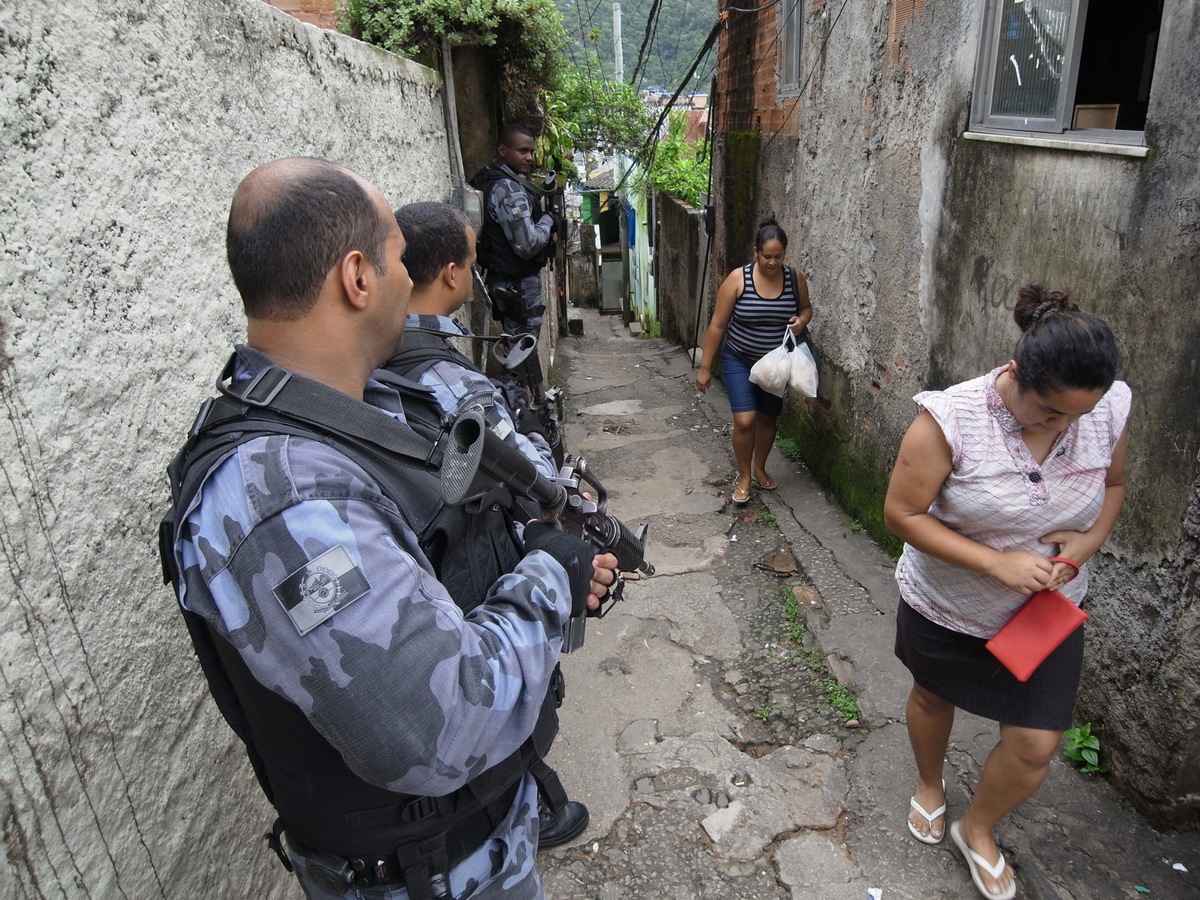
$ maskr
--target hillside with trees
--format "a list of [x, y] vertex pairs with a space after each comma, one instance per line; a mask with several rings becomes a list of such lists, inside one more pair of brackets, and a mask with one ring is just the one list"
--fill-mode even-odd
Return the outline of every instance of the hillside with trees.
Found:
[[[625, 80], [640, 89], [657, 88], [673, 92], [685, 77], [717, 18], [718, 0], [622, 0], [622, 41]], [[575, 65], [582, 67], [588, 62], [586, 50], [593, 50], [602, 62], [604, 78], [612, 78], [614, 69], [612, 0], [555, 0], [565, 27], [572, 39], [565, 52]], [[715, 57], [715, 53], [698, 70], [688, 89], [707, 91]], [[647, 50], [639, 70], [639, 52], [647, 37], [647, 19], [655, 11]]]

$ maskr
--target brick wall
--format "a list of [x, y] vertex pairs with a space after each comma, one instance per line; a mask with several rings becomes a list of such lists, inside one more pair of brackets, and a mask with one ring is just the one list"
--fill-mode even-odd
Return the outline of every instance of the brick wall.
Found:
[[264, 0], [267, 4], [287, 13], [302, 21], [322, 28], [331, 29], [335, 27], [334, 17], [335, 5], [336, 0]]
[[794, 108], [800, 98], [780, 96], [778, 75], [779, 11], [776, 5], [770, 5], [756, 12], [731, 11], [719, 45], [721, 76], [718, 80], [718, 126], [724, 131], [758, 130], [767, 133], [780, 132], [793, 135], [797, 133], [797, 120]]

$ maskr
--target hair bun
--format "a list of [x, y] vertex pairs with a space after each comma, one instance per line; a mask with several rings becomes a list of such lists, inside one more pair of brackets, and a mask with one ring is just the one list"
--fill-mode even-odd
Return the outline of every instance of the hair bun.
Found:
[[1014, 321], [1023, 332], [1038, 323], [1060, 312], [1078, 311], [1078, 306], [1070, 300], [1071, 289], [1063, 291], [1049, 291], [1040, 283], [1034, 282], [1020, 287], [1017, 292], [1018, 297], [1013, 314]]

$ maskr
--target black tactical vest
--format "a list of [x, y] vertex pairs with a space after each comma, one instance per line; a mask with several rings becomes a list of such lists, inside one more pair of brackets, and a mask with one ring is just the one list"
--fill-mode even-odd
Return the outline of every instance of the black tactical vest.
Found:
[[[510, 789], [549, 749], [558, 728], [555, 696], [547, 695], [534, 733], [521, 749], [446, 797], [419, 797], [387, 791], [358, 777], [294, 704], [255, 680], [236, 649], [200, 616], [181, 609], [200, 662], [221, 713], [245, 744], [257, 777], [290, 834], [307, 846], [341, 856], [388, 855], [400, 843], [441, 833], [475, 814]], [[206, 479], [241, 443], [263, 435], [296, 435], [328, 444], [361, 466], [404, 515], [440, 580], [465, 613], [481, 603], [494, 581], [514, 568], [522, 555], [508, 514], [494, 507], [475, 512], [442, 502], [438, 478], [424, 459], [391, 451], [310, 421], [301, 421], [261, 401], [246, 402], [228, 394], [206, 402], [186, 444], [169, 467], [173, 503], [160, 528], [160, 548], [165, 580], [174, 585], [178, 597], [180, 574], [175, 563], [179, 518]], [[417, 434], [438, 431], [441, 417], [427, 389], [411, 383], [403, 390], [405, 413]]]
[[490, 278], [516, 279], [537, 274], [546, 263], [552, 251], [552, 241], [530, 259], [523, 259], [515, 253], [501, 226], [491, 215], [491, 194], [498, 182], [505, 179], [515, 181], [528, 198], [535, 221], [541, 206], [540, 199], [525, 185], [502, 169], [498, 161], [494, 160], [473, 176], [470, 183], [484, 194], [484, 223], [478, 242], [477, 251], [480, 262], [487, 269]]

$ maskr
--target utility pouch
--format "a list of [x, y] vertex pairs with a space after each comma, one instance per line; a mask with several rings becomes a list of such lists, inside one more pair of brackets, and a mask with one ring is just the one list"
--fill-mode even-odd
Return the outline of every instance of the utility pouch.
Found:
[[516, 313], [521, 310], [521, 303], [522, 299], [519, 286], [499, 283], [495, 283], [488, 286], [488, 291], [491, 301], [493, 321], [500, 322], [507, 316], [517, 318]]
[[305, 866], [310, 880], [327, 890], [341, 894], [346, 892], [351, 886], [354, 880], [355, 874], [347, 859], [313, 850], [306, 849], [303, 853]]

